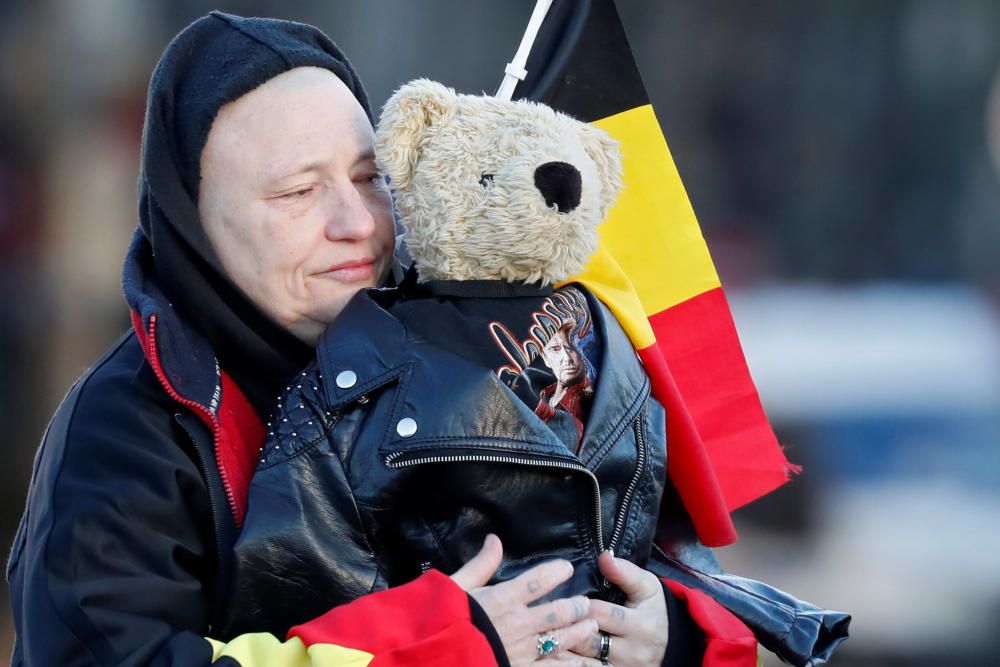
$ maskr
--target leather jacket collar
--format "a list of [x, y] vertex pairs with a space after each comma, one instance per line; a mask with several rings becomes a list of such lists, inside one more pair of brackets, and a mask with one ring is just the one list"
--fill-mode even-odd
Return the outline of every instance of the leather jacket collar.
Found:
[[[395, 298], [394, 291], [374, 289], [361, 293], [351, 300], [318, 344], [318, 361], [321, 373], [335, 381], [323, 383], [327, 403], [335, 411], [392, 382], [406, 385], [414, 364], [441, 363], [453, 370], [444, 384], [430, 391], [412, 392], [402, 391], [394, 409], [393, 424], [409, 415], [419, 415], [416, 434], [403, 437], [390, 428], [379, 450], [387, 456], [398, 457], [429, 450], [515, 449], [524, 453], [577, 461], [555, 434], [533, 412], [502, 385], [496, 375], [432, 343], [409, 335], [404, 325], [386, 310]], [[606, 416], [587, 424], [580, 449], [587, 455], [581, 463], [592, 469], [599, 465], [621, 433], [633, 423], [649, 393], [649, 381], [622, 328], [604, 312], [596, 301], [590, 301], [593, 322], [603, 340], [615, 342], [606, 346], [608, 353], [602, 357], [592, 410]], [[336, 378], [346, 371], [354, 372], [355, 382], [343, 388]], [[448, 387], [473, 384], [479, 391], [455, 393]], [[340, 336], [341, 330], [370, 332], [367, 336]], [[442, 399], [451, 402], [453, 409], [445, 411], [438, 408]], [[462, 405], [464, 394], [476, 397], [474, 404]]]

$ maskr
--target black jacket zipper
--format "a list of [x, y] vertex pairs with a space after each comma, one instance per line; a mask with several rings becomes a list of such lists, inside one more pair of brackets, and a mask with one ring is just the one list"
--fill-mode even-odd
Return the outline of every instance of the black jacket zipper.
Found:
[[[211, 472], [202, 453], [197, 438], [185, 423], [183, 419], [176, 419], [193, 444], [197, 460], [204, 479], [211, 513], [213, 518], [213, 523], [221, 517], [218, 511], [218, 504], [213, 490], [210, 476]], [[222, 541], [219, 532], [219, 526], [216, 524], [213, 530], [218, 558], [222, 559]], [[179, 414], [175, 417], [182, 417]]]
[[642, 422], [643, 413], [641, 411], [636, 417], [633, 424], [636, 439], [637, 451], [637, 462], [636, 467], [624, 494], [609, 543], [609, 548], [614, 552], [623, 534], [627, 517], [629, 513], [634, 495], [645, 469], [647, 454]]

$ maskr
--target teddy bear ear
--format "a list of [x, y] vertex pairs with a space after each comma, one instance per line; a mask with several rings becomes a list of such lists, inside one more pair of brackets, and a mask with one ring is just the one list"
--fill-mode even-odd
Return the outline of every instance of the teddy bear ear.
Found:
[[458, 98], [454, 90], [432, 80], [418, 79], [404, 85], [394, 93], [384, 105], [375, 138], [376, 159], [379, 169], [391, 179], [393, 188], [403, 187], [409, 182], [430, 128], [443, 122], [453, 114]]
[[622, 161], [618, 142], [604, 131], [591, 125], [585, 125], [581, 137], [584, 149], [595, 163], [600, 181], [601, 189], [600, 195], [601, 219], [604, 219], [615, 202], [622, 187]]

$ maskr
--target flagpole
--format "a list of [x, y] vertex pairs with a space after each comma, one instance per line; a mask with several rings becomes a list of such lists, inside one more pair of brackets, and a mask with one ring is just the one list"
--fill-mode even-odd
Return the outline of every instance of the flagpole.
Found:
[[511, 99], [517, 83], [524, 80], [527, 74], [525, 67], [528, 57], [541, 25], [552, 4], [553, 0], [537, 0], [528, 24], [517, 51], [512, 61], [507, 64], [504, 77], [495, 96], [500, 99], [506, 101]]

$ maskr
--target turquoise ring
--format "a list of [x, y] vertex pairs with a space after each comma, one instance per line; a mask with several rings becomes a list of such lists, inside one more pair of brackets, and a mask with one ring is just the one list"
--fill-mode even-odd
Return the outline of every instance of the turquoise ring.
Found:
[[546, 634], [538, 635], [538, 653], [540, 657], [547, 656], [557, 651], [559, 646], [559, 640], [554, 634], [548, 633]]

